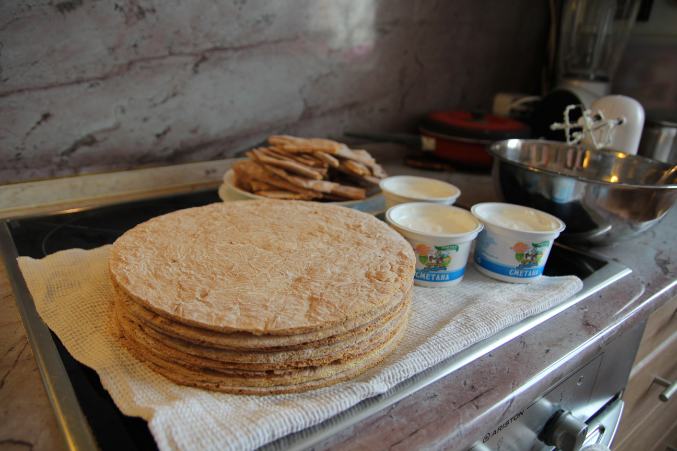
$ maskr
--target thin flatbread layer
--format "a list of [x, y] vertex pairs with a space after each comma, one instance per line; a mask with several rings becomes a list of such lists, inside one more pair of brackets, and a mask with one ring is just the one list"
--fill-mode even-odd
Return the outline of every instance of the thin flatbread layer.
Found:
[[246, 386], [262, 386], [285, 385], [303, 382], [326, 377], [354, 366], [361, 364], [365, 357], [373, 354], [385, 346], [393, 339], [406, 323], [404, 318], [392, 331], [373, 344], [348, 358], [338, 359], [323, 365], [271, 371], [259, 371], [256, 378], [249, 374], [237, 374], [229, 369], [225, 370], [208, 368], [191, 369], [161, 355], [151, 352], [147, 349], [135, 347], [132, 351], [137, 353], [147, 360], [171, 370], [175, 373], [195, 378], [199, 377], [210, 381], [229, 385]]
[[[132, 322], [143, 330], [143, 335], [160, 341], [166, 345], [188, 353], [213, 358], [219, 358], [225, 361], [252, 362], [266, 363], [293, 360], [301, 356], [315, 356], [327, 354], [367, 339], [385, 327], [399, 316], [411, 299], [411, 293], [408, 298], [394, 307], [379, 319], [357, 329], [356, 333], [342, 334], [335, 340], [322, 340], [314, 346], [247, 349], [240, 349], [236, 350], [213, 346], [209, 343], [196, 343], [154, 328], [132, 316], [128, 315], [123, 308], [117, 307], [117, 311], [124, 320]], [[235, 360], [227, 358], [232, 355]]]
[[[235, 350], [267, 350], [267, 351], [313, 347], [343, 340], [356, 335], [365, 333], [371, 328], [376, 326], [382, 321], [387, 320], [387, 316], [407, 297], [411, 296], [413, 281], [394, 294], [390, 302], [365, 314], [328, 328], [295, 335], [274, 335], [268, 334], [258, 335], [245, 332], [223, 333], [187, 325], [162, 317], [134, 302], [123, 293], [119, 293], [116, 303], [117, 308], [122, 309], [124, 313], [136, 322], [146, 327], [150, 327], [159, 332], [197, 344]], [[402, 296], [405, 289], [406, 295]]]
[[388, 302], [396, 291], [413, 278], [415, 259], [412, 248], [403, 237], [372, 215], [342, 207], [312, 202], [290, 202], [271, 200], [257, 200], [220, 203], [178, 211], [152, 219], [128, 231], [114, 243], [109, 256], [109, 266], [113, 285], [140, 304], [164, 317], [189, 325], [219, 331], [241, 331], [253, 333], [291, 335], [330, 327], [375, 309]]
[[243, 377], [232, 378], [210, 370], [202, 371], [196, 371], [186, 370], [148, 354], [143, 354], [137, 349], [131, 347], [130, 352], [151, 369], [180, 385], [188, 386], [216, 391], [236, 394], [265, 395], [295, 393], [316, 389], [339, 383], [358, 376], [381, 362], [394, 351], [398, 343], [402, 340], [406, 327], [406, 320], [385, 344], [370, 351], [347, 363], [338, 362], [327, 365], [305, 373], [303, 378], [289, 378], [278, 381], [279, 385], [274, 385], [274, 381], [267, 380], [262, 384], [260, 379]]
[[197, 365], [214, 368], [235, 368], [257, 370], [269, 370], [323, 365], [347, 356], [357, 354], [389, 333], [402, 318], [408, 314], [410, 301], [406, 301], [392, 316], [388, 322], [373, 330], [369, 334], [362, 337], [354, 337], [343, 342], [335, 343], [315, 348], [296, 349], [289, 351], [262, 352], [258, 351], [233, 351], [196, 345], [182, 340], [166, 336], [139, 325], [128, 319], [119, 309], [116, 314], [124, 336], [139, 347], [150, 350], [156, 354], [172, 359], [177, 359]]
[[409, 304], [391, 324], [363, 342], [351, 346], [347, 346], [344, 350], [330, 354], [312, 358], [273, 364], [230, 362], [186, 353], [168, 346], [152, 337], [144, 335], [138, 329], [126, 322], [124, 317], [118, 316], [117, 320], [122, 324], [123, 336], [127, 344], [135, 348], [137, 352], [148, 353], [168, 362], [196, 371], [208, 370], [221, 371], [240, 374], [240, 377], [279, 377], [283, 375], [304, 374], [307, 368], [318, 368], [339, 361], [346, 362], [360, 356], [374, 347], [383, 345], [389, 338], [409, 317]]

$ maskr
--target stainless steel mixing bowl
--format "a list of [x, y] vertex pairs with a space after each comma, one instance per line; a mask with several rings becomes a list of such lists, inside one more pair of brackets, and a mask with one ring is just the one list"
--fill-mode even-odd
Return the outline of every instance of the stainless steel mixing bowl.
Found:
[[558, 241], [582, 245], [601, 246], [636, 238], [657, 224], [677, 201], [677, 176], [668, 180], [668, 185], [655, 185], [656, 181], [672, 167], [668, 164], [638, 156], [551, 141], [514, 139], [492, 143], [487, 148], [493, 158], [492, 175], [497, 192], [504, 202], [527, 206], [552, 214], [565, 222], [566, 230], [559, 236]]

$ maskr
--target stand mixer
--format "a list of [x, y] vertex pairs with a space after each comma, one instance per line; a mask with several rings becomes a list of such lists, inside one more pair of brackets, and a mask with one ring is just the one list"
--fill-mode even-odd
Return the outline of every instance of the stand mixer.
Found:
[[[569, 105], [582, 105], [582, 111], [571, 111], [573, 120], [579, 120], [584, 110], [601, 110], [602, 108], [593, 106], [594, 102], [611, 94], [611, 82], [619, 63], [629, 35], [639, 10], [640, 0], [565, 0], [561, 10], [560, 28], [557, 46], [557, 60], [554, 88], [547, 93], [533, 113], [530, 124], [534, 136], [549, 140], [566, 141], [562, 129], [551, 129], [551, 125], [562, 120], [562, 114]], [[619, 99], [607, 99], [603, 108], [609, 108], [612, 103], [616, 103]], [[643, 108], [641, 114], [640, 135], [644, 120]], [[619, 104], [626, 102], [622, 98]]]

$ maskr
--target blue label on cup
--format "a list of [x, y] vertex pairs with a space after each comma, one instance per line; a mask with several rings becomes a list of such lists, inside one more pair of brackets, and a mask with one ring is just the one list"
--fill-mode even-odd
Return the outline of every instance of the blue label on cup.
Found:
[[462, 268], [450, 271], [444, 271], [445, 267], [441, 267], [439, 270], [431, 267], [425, 267], [422, 269], [416, 268], [415, 279], [418, 280], [433, 282], [449, 282], [460, 278], [463, 276], [465, 269], [465, 264]]
[[517, 279], [527, 279], [536, 278], [542, 275], [549, 252], [552, 245], [552, 241], [533, 242], [528, 240], [499, 235], [486, 228], [478, 235], [473, 259], [476, 265], [496, 275]]
[[526, 278], [538, 277], [543, 274], [544, 266], [539, 266], [532, 264], [513, 266], [503, 265], [484, 258], [479, 254], [475, 254], [474, 260], [479, 266], [497, 274], [511, 277]]

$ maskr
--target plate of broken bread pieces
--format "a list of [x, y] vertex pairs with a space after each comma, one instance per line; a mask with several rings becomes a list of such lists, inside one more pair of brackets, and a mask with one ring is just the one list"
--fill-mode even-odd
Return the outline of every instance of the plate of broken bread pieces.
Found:
[[268, 146], [252, 149], [246, 153], [248, 159], [235, 162], [222, 178], [224, 182], [218, 192], [223, 201], [245, 199], [275, 199], [329, 202], [338, 205], [349, 206], [380, 195], [379, 182], [387, 176], [384, 170], [366, 150], [352, 149], [345, 144], [328, 139], [314, 138], [302, 138], [285, 135], [276, 135], [268, 138]]

